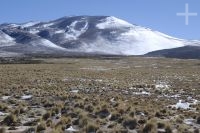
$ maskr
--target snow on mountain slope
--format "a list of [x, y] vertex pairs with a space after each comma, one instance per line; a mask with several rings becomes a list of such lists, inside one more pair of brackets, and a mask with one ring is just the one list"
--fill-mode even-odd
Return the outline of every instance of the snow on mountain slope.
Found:
[[65, 17], [55, 20], [47, 22], [32, 22], [21, 24], [6, 24], [0, 25], [0, 50], [6, 51], [8, 46], [8, 52], [25, 53], [34, 53], [43, 54], [39, 52], [46, 50], [45, 54], [50, 51], [55, 50], [54, 54], [60, 50], [62, 54], [62, 52], [75, 51], [75, 52], [84, 53], [112, 54], [119, 55], [143, 55], [150, 52], [159, 50], [177, 48], [187, 46], [200, 46], [200, 41], [197, 40], [191, 41], [175, 38], [159, 32], [143, 27], [131, 24], [125, 21], [112, 16], [74, 16], [70, 17]]
[[48, 40], [44, 39], [40, 39], [42, 40], [37, 40], [30, 43], [34, 46], [34, 45], [37, 46], [41, 46], [55, 49], [60, 50], [64, 50], [66, 49], [59, 46], [57, 46], [57, 45], [53, 43]]
[[31, 21], [26, 23], [20, 24], [16, 24], [12, 23], [8, 25], [9, 27], [16, 28], [18, 27], [25, 28], [33, 26], [41, 22], [38, 21]]
[[8, 35], [4, 33], [1, 31], [0, 32], [0, 47], [10, 46], [15, 45], [14, 39]]
[[112, 16], [110, 17], [108, 17], [100, 21], [102, 22], [98, 24], [95, 26], [100, 29], [115, 28], [128, 27], [132, 27], [133, 25], [125, 21]]
[[[128, 28], [128, 31], [121, 33], [112, 43], [113, 47], [112, 47], [116, 54], [118, 53], [126, 55], [142, 55], [151, 51], [154, 51], [162, 49], [167, 49], [171, 48], [182, 47], [186, 45], [186, 42], [183, 40], [175, 38], [172, 37], [156, 31], [154, 31], [150, 29], [134, 25], [131, 24], [127, 22], [114, 17], [107, 17], [106, 19], [102, 20], [102, 22], [96, 25], [96, 27], [102, 30], [105, 29], [109, 29]], [[108, 42], [105, 41], [105, 43], [108, 43]], [[117, 51], [121, 51], [122, 52], [117, 52]], [[104, 43], [103, 41], [102, 41], [101, 39], [102, 43]]]
[[34, 21], [36, 22], [30, 21], [32, 22], [25, 23], [21, 25], [20, 26], [24, 28], [33, 26], [41, 22], [37, 21]]
[[119, 44], [120, 42], [121, 46], [125, 46], [128, 44], [127, 48], [125, 49], [123, 53], [129, 55], [131, 55], [133, 52], [134, 54], [135, 55], [141, 55], [149, 52], [150, 51], [154, 51], [162, 49], [166, 49], [180, 47], [185, 46], [185, 42], [181, 40], [178, 40], [172, 37], [168, 38], [157, 32], [151, 30], [135, 26], [137, 27], [132, 28], [127, 32], [123, 33], [117, 38]]
[[53, 23], [47, 23], [42, 26], [45, 28], [49, 27], [55, 24]]
[[[75, 21], [69, 26], [67, 26], [68, 30], [65, 34], [65, 36], [66, 38], [71, 40], [75, 40], [88, 29], [88, 22], [83, 20], [79, 20], [81, 21]], [[77, 28], [75, 27], [78, 27], [79, 24], [81, 24], [84, 26]]]

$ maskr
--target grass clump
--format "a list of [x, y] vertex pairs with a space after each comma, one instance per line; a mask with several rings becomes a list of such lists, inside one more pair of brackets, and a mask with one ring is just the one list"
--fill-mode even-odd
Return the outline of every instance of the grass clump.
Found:
[[97, 132], [98, 128], [99, 129], [97, 125], [93, 124], [88, 124], [86, 130], [87, 133], [93, 133]]
[[124, 119], [123, 126], [126, 128], [132, 129], [131, 130], [136, 128], [138, 123], [137, 124], [137, 120], [132, 118], [129, 118], [125, 120]]
[[194, 132], [195, 133], [200, 133], [199, 129], [195, 129]]
[[115, 112], [111, 114], [110, 121], [118, 121], [116, 120], [120, 119], [121, 115], [118, 113]]
[[165, 130], [166, 133], [173, 133], [172, 129], [170, 125], [166, 125]]
[[156, 133], [157, 132], [157, 128], [156, 124], [157, 124], [156, 120], [151, 120], [148, 122], [147, 123], [143, 129], [143, 133]]
[[86, 117], [82, 117], [84, 118], [80, 118], [78, 122], [80, 128], [81, 127], [82, 128], [87, 126], [88, 124], [88, 118]]
[[200, 116], [198, 116], [197, 119], [196, 123], [197, 121], [197, 124], [200, 124]]
[[6, 129], [4, 128], [0, 128], [0, 133], [6, 133]]
[[137, 120], [133, 118], [128, 118], [124, 120], [122, 124], [125, 128], [131, 129], [131, 130], [136, 128], [138, 123], [137, 124]]
[[46, 130], [46, 124], [43, 122], [41, 122], [37, 127], [37, 132], [40, 132]]
[[5, 126], [10, 126], [15, 124], [16, 122], [17, 124], [17, 119], [16, 115], [12, 114], [7, 116], [6, 116], [3, 121], [3, 124], [7, 125]]
[[46, 112], [48, 113], [44, 114], [42, 118], [44, 119], [42, 120], [46, 120], [51, 117], [51, 112]]

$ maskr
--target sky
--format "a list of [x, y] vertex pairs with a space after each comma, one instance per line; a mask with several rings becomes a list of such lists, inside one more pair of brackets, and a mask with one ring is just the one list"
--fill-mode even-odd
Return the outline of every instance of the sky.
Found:
[[[0, 23], [22, 23], [30, 21], [48, 21], [56, 19], [61, 17], [68, 16], [90, 15], [92, 16], [99, 15], [110, 16], [114, 16], [127, 21], [131, 23], [150, 28], [178, 38], [187, 39], [191, 39], [200, 40], [200, 7], [200, 0], [0, 0]], [[189, 8], [189, 12], [196, 13], [199, 15], [195, 16], [190, 16], [188, 25], [185, 24], [185, 16], [177, 16], [177, 13], [185, 12], [185, 4], [188, 3]]]

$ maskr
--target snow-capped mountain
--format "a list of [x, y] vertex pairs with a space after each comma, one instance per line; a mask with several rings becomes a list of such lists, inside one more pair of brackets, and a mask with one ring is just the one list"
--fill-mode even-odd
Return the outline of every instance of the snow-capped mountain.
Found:
[[17, 53], [21, 55], [43, 55], [47, 54], [52, 55], [67, 55], [73, 53], [98, 54], [121, 55], [143, 55], [153, 51], [183, 47], [190, 45], [200, 46], [200, 41], [189, 41], [172, 37], [156, 31], [143, 27], [136, 25], [131, 24], [125, 21], [112, 16], [74, 16], [72, 17], [65, 17], [55, 20], [47, 22], [31, 22], [20, 24], [4, 24], [0, 25], [0, 53], [4, 53], [4, 55], [7, 53], [15, 53], [14, 55]]

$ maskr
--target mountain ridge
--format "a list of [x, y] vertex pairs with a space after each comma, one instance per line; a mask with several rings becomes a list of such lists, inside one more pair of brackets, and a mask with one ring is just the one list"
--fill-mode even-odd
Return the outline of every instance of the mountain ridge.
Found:
[[19, 53], [19, 55], [35, 55], [37, 54], [42, 56], [46, 54], [55, 55], [58, 53], [64, 56], [73, 53], [112, 55], [152, 55], [147, 53], [151, 52], [166, 49], [171, 49], [181, 47], [196, 45], [197, 47], [200, 46], [200, 41], [194, 40], [190, 41], [173, 37], [157, 31], [144, 27], [138, 25], [134, 25], [123, 20], [117, 18], [113, 16], [73, 16], [71, 17], [64, 17], [54, 20], [46, 22], [39, 22], [41, 21], [34, 22], [32, 21], [27, 23], [19, 24], [9, 23], [11, 24], [0, 24], [0, 53], [5, 53], [2, 55], [6, 55], [6, 53]]

